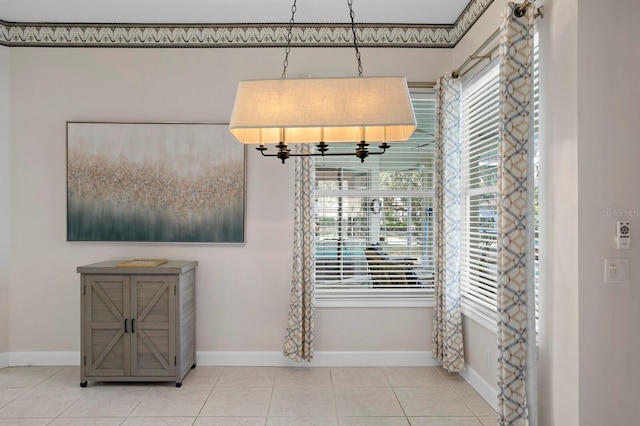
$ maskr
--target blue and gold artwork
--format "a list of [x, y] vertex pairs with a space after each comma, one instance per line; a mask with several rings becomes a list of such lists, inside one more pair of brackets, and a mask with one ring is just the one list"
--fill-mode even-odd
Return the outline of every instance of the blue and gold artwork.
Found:
[[91, 123], [70, 121], [67, 125], [67, 241], [117, 241], [211, 243], [244, 243], [245, 193], [245, 149], [229, 134], [227, 125], [208, 124]]

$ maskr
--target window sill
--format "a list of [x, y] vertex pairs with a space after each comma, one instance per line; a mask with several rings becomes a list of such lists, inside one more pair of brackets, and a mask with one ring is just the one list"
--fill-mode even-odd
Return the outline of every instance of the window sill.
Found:
[[432, 308], [434, 305], [434, 300], [433, 293], [409, 294], [362, 294], [362, 292], [348, 292], [350, 291], [338, 292], [333, 291], [331, 292], [320, 292], [316, 293], [315, 308], [369, 308], [373, 307], [378, 308]]
[[492, 333], [497, 334], [497, 330], [498, 331], [496, 314], [491, 315], [475, 308], [462, 303], [461, 306], [461, 310], [462, 314], [472, 320]]

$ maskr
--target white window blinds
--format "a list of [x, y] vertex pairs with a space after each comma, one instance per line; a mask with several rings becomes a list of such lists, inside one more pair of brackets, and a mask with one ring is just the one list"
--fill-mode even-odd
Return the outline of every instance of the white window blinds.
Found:
[[461, 119], [463, 147], [462, 158], [462, 239], [461, 262], [461, 295], [463, 305], [489, 318], [495, 318], [496, 310], [496, 249], [497, 188], [498, 168], [499, 98], [498, 67], [494, 66], [481, 77], [463, 88]]
[[[384, 155], [370, 155], [363, 163], [356, 156], [334, 156], [316, 157], [316, 297], [321, 300], [348, 298], [376, 298], [411, 299], [432, 297], [433, 281], [433, 195], [435, 104], [433, 95], [412, 94], [412, 101], [418, 126], [416, 131], [408, 142], [390, 143], [391, 147]], [[329, 153], [355, 151], [355, 144], [331, 144]], [[368, 146], [371, 152], [381, 151], [375, 143]]]
[[[497, 274], [496, 259], [497, 249], [496, 235], [499, 113], [499, 85], [498, 78], [499, 68], [497, 64], [492, 66], [478, 78], [463, 86], [462, 109], [462, 139], [463, 143], [462, 168], [462, 216], [461, 293], [463, 306], [487, 319], [496, 320]], [[535, 261], [535, 289], [536, 323], [539, 317], [539, 181], [539, 71], [537, 36], [534, 43], [534, 151]]]

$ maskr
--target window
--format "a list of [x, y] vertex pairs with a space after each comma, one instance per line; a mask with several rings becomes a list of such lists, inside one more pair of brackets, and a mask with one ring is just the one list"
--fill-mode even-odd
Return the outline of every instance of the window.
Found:
[[[425, 304], [427, 300], [433, 300], [433, 204], [435, 101], [432, 94], [411, 94], [418, 127], [409, 142], [391, 143], [391, 148], [383, 155], [371, 155], [363, 162], [354, 156], [334, 156], [316, 157], [316, 298], [320, 306], [350, 305], [356, 301], [359, 306], [370, 302], [375, 305], [404, 306], [415, 304]], [[353, 152], [355, 144], [331, 144], [331, 152]], [[380, 151], [373, 143], [369, 148], [371, 152]]]
[[[463, 87], [462, 106], [462, 139], [463, 143], [462, 162], [462, 216], [461, 291], [463, 309], [491, 328], [495, 327], [497, 307], [497, 243], [496, 238], [499, 120], [499, 87], [498, 78], [499, 68], [496, 63], [479, 77], [470, 81]], [[534, 67], [533, 71], [534, 85], [533, 113], [534, 159], [534, 204], [535, 290], [536, 328], [539, 316], [539, 200], [539, 69], [537, 35], [534, 41]]]
[[461, 294], [463, 307], [473, 310], [483, 318], [495, 321], [496, 316], [497, 250], [496, 232], [499, 123], [499, 99], [498, 66], [493, 67], [475, 81], [463, 87], [461, 119], [462, 145], [462, 176], [461, 195], [462, 199], [461, 278]]

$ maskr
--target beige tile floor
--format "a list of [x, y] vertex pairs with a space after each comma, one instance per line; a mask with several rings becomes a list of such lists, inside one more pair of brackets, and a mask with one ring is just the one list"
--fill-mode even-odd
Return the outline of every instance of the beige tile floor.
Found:
[[496, 412], [458, 375], [450, 375], [436, 367], [348, 368], [208, 367], [200, 366], [189, 372], [180, 389], [172, 383], [91, 383], [85, 389], [79, 386], [79, 367], [16, 367], [0, 369], [0, 425], [83, 425], [108, 426], [112, 425], [281, 426], [359, 426], [372, 425], [469, 426], [496, 425]]

